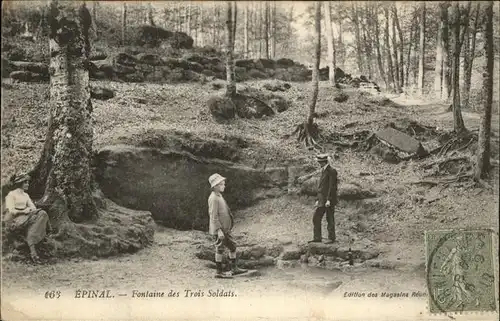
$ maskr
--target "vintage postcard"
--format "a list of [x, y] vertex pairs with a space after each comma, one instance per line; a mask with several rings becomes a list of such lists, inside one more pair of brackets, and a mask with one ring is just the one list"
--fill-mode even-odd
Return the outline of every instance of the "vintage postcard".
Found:
[[499, 3], [491, 1], [431, 2], [385, 1], [2, 1], [1, 167], [2, 181], [1, 320], [499, 320], [498, 274], [499, 98]]

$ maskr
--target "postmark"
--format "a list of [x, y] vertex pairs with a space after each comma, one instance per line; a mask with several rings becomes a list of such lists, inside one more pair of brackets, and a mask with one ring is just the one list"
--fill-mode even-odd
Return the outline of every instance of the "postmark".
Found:
[[429, 313], [491, 312], [497, 312], [496, 286], [494, 262], [495, 262], [493, 247], [493, 231], [486, 229], [470, 229], [466, 230], [438, 230], [425, 232], [426, 258], [426, 278], [429, 296]]

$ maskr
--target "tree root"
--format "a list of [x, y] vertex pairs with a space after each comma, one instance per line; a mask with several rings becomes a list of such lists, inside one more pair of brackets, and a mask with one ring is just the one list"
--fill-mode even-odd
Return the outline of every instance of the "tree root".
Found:
[[441, 169], [443, 165], [444, 165], [450, 162], [457, 161], [469, 161], [471, 160], [467, 157], [456, 157], [454, 158], [450, 158], [433, 162], [422, 166], [423, 169], [429, 169], [436, 165], [438, 165], [438, 169]]
[[298, 134], [297, 141], [301, 142], [305, 142], [306, 146], [316, 150], [323, 150], [322, 146], [318, 142], [318, 140], [321, 139], [321, 134], [320, 136], [318, 125], [314, 123], [311, 126], [306, 120], [306, 122], [299, 124], [294, 131], [292, 135]]

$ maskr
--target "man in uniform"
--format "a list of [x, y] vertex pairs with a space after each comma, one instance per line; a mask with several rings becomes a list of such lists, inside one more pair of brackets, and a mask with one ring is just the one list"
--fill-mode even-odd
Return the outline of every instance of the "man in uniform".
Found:
[[317, 156], [317, 160], [321, 168], [321, 176], [318, 184], [317, 197], [315, 205], [315, 212], [313, 218], [313, 225], [314, 227], [313, 240], [309, 242], [322, 242], [322, 231], [321, 229], [322, 219], [325, 213], [326, 213], [328, 235], [328, 240], [324, 242], [327, 244], [335, 242], [336, 238], [335, 232], [334, 209], [337, 202], [337, 187], [338, 183], [337, 176], [337, 172], [328, 162], [329, 158], [327, 154], [321, 154]]

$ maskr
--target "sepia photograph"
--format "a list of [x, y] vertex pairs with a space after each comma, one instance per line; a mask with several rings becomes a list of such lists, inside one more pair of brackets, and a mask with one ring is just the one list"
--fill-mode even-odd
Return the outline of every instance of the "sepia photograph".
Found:
[[499, 320], [499, 266], [500, 4], [493, 1], [132, 1], [5, 0], [1, 5], [1, 181], [2, 193], [0, 320], [374, 320]]

